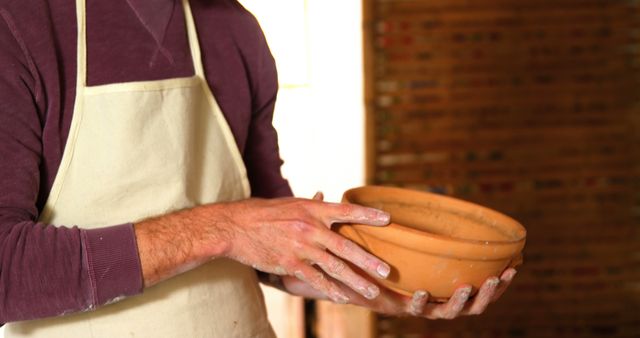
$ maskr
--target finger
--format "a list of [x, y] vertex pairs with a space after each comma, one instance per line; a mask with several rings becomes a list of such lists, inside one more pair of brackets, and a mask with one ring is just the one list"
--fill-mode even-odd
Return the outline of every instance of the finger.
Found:
[[317, 265], [331, 277], [339, 281], [368, 299], [375, 299], [380, 293], [380, 289], [374, 284], [354, 272], [346, 263], [332, 255], [322, 250], [315, 250], [307, 253], [309, 259]]
[[325, 294], [328, 298], [337, 303], [342, 304], [348, 303], [349, 299], [336, 284], [328, 280], [323, 273], [305, 264], [299, 264], [295, 269], [293, 273], [295, 277], [308, 284], [313, 288]]
[[395, 316], [407, 315], [408, 304], [409, 304], [412, 298], [398, 294], [382, 287], [379, 296], [373, 300], [369, 300], [362, 296], [358, 293], [344, 285], [343, 283], [336, 281], [349, 298], [349, 303], [355, 305], [365, 307], [378, 313]]
[[419, 290], [414, 293], [412, 297], [406, 312], [414, 316], [418, 316], [422, 314], [429, 297], [428, 293], [423, 290]]
[[324, 195], [321, 191], [317, 191], [319, 192], [316, 192], [312, 199], [318, 201], [323, 201], [324, 199]]
[[457, 289], [447, 303], [428, 306], [426, 306], [426, 311], [424, 315], [429, 318], [453, 319], [459, 316], [465, 305], [470, 296], [472, 290], [471, 286], [465, 286]]
[[514, 268], [510, 268], [504, 271], [500, 278], [500, 282], [491, 300], [493, 302], [500, 298], [507, 289], [511, 283], [517, 272]]
[[360, 206], [352, 204], [340, 203], [325, 203], [314, 206], [317, 208], [322, 208], [315, 210], [319, 216], [328, 227], [335, 223], [357, 223], [378, 226], [384, 226], [388, 224], [390, 220], [390, 216], [389, 213], [377, 209]]
[[319, 291], [314, 288], [310, 287], [309, 284], [293, 276], [282, 276], [282, 282], [284, 286], [288, 293], [306, 298], [309, 298], [323, 300], [328, 300], [328, 298], [323, 292]]
[[500, 281], [497, 277], [492, 277], [487, 280], [481, 287], [478, 292], [468, 309], [463, 313], [471, 315], [478, 315], [484, 312], [488, 305], [492, 300]]
[[352, 263], [372, 276], [380, 278], [387, 278], [390, 272], [390, 266], [378, 258], [372, 255], [353, 242], [337, 234], [330, 231], [325, 231], [318, 235], [317, 242], [322, 245], [334, 254]]

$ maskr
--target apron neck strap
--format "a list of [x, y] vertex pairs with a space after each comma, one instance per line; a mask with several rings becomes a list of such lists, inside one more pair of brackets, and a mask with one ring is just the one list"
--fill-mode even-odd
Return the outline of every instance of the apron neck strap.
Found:
[[77, 75], [76, 86], [79, 88], [85, 88], [87, 85], [87, 59], [86, 28], [86, 0], [76, 0], [77, 35]]
[[185, 18], [186, 26], [192, 59], [193, 64], [195, 71], [195, 75], [200, 78], [205, 80], [205, 76], [201, 53], [200, 45], [198, 37], [197, 30], [189, 1], [190, 0], [182, 0], [183, 7]]
[[[76, 0], [77, 34], [77, 77], [76, 82], [78, 87], [87, 88], [87, 41], [86, 8], [86, 0]], [[197, 32], [190, 5], [188, 0], [181, 0], [185, 17], [186, 27], [192, 60], [196, 76], [202, 79], [205, 79], [203, 63], [202, 64], [201, 51]]]

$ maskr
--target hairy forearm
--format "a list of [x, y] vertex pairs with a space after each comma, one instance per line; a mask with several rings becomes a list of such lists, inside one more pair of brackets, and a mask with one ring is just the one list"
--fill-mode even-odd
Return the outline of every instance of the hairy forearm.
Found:
[[169, 278], [197, 267], [210, 260], [224, 255], [229, 246], [230, 241], [224, 226], [225, 221], [224, 204], [217, 204], [197, 207], [145, 220], [134, 225], [142, 269], [143, 278], [145, 287], [151, 286]]

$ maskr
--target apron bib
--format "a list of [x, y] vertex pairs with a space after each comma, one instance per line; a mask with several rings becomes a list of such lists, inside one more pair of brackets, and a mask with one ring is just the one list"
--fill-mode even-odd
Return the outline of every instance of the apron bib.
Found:
[[[189, 42], [195, 70], [195, 77], [86, 87], [86, 17], [85, 0], [76, 0], [78, 25], [78, 84], [72, 124], [58, 174], [40, 220], [45, 223], [72, 225], [88, 228], [131, 222], [181, 209], [208, 203], [245, 199], [250, 195], [246, 170], [231, 131], [206, 81], [195, 26], [188, 1], [182, 1], [186, 19]], [[275, 337], [267, 318], [264, 301], [254, 269], [227, 259], [217, 259], [200, 267], [145, 290], [143, 294], [103, 307], [95, 311], [48, 319], [8, 324], [5, 337], [110, 337]]]

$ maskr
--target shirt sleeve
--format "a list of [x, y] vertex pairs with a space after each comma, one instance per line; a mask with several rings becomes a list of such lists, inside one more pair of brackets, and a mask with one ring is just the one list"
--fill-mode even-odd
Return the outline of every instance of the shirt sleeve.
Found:
[[46, 107], [46, 100], [38, 81], [38, 71], [8, 12], [0, 8], [0, 300], [0, 323], [36, 319], [90, 310], [116, 299], [141, 292], [143, 284], [139, 259], [132, 224], [127, 224], [86, 231], [79, 228], [39, 223], [36, 203], [39, 192], [43, 124], [45, 119], [39, 107]]
[[252, 95], [252, 117], [248, 133], [246, 148], [244, 156], [253, 196], [266, 198], [285, 197], [292, 196], [292, 192], [288, 182], [281, 174], [282, 162], [279, 151], [277, 133], [272, 123], [278, 88], [278, 79], [275, 61], [270, 51], [262, 30], [254, 17], [248, 13], [256, 31], [256, 50], [258, 55], [256, 64], [251, 67], [250, 71], [254, 80], [251, 85]]

